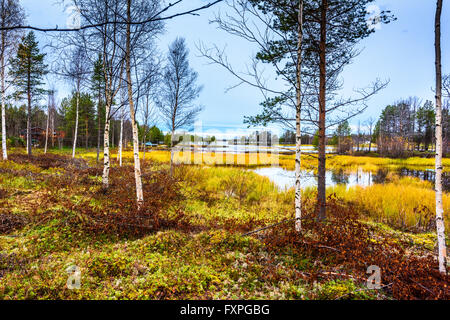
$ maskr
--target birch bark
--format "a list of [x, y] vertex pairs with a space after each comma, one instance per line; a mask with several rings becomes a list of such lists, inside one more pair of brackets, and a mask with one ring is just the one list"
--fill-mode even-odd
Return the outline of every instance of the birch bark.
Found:
[[437, 4], [435, 20], [435, 44], [436, 62], [435, 61], [436, 74], [436, 152], [435, 168], [436, 174], [435, 182], [436, 208], [436, 220], [439, 270], [442, 274], [446, 274], [446, 258], [447, 260], [445, 237], [445, 231], [442, 188], [442, 170], [443, 172], [442, 157], [443, 148], [442, 143], [442, 76], [441, 53], [441, 24], [442, 0], [437, 0]]
[[301, 196], [301, 127], [301, 77], [302, 55], [303, 27], [303, 0], [300, 0], [299, 4], [298, 23], [298, 34], [297, 55], [296, 78], [297, 85], [296, 88], [296, 150], [295, 173], [295, 216], [296, 220], [295, 224], [295, 228], [297, 232], [301, 231], [301, 217], [302, 219], [301, 204], [302, 201]]

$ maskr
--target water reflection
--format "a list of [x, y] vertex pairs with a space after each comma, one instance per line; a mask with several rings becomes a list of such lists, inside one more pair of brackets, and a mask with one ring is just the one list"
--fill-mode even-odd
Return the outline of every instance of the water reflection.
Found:
[[[357, 186], [369, 186], [373, 184], [383, 184], [388, 182], [388, 175], [390, 171], [386, 168], [381, 168], [375, 173], [359, 169], [353, 172], [347, 172], [342, 169], [331, 171], [333, 170], [326, 171], [326, 186], [345, 185], [348, 187]], [[267, 167], [265, 168], [259, 168], [253, 171], [260, 175], [268, 177], [272, 181], [282, 190], [294, 187], [295, 183], [295, 172], [291, 170], [287, 170], [279, 167]], [[410, 176], [434, 183], [435, 175], [434, 170], [414, 170], [404, 168], [397, 170], [390, 170], [401, 177]], [[317, 177], [313, 171], [302, 170], [301, 175], [301, 181], [302, 189], [317, 186]], [[450, 192], [450, 175], [444, 172], [443, 181], [443, 189]]]

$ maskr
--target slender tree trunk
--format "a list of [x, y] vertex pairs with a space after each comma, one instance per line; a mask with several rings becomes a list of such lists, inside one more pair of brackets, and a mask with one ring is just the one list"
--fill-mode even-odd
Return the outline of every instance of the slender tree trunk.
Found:
[[[0, 63], [1, 63], [1, 95], [2, 103], [1, 108], [2, 108], [1, 112], [2, 120], [2, 154], [3, 160], [7, 160], [8, 159], [7, 154], [7, 144], [6, 135], [7, 137], [6, 128], [6, 103], [5, 98], [6, 100], [5, 93], [5, 69], [4, 54], [4, 50], [2, 50], [2, 55]], [[5, 41], [4, 36], [4, 32], [2, 32], [2, 48], [6, 47], [5, 46], [4, 43]]]
[[322, 0], [321, 11], [320, 34], [320, 42], [319, 46], [320, 56], [319, 66], [320, 72], [319, 105], [319, 124], [318, 161], [318, 193], [317, 197], [318, 213], [317, 217], [320, 221], [326, 218], [326, 148], [325, 144], [326, 138], [325, 126], [326, 114], [326, 105], [325, 107], [326, 99], [326, 38], [327, 22], [328, 0]]
[[438, 254], [439, 270], [442, 274], [446, 274], [447, 255], [446, 251], [445, 232], [445, 228], [443, 212], [442, 185], [442, 173], [443, 169], [442, 160], [442, 82], [441, 51], [441, 26], [442, 0], [437, 0], [437, 5], [435, 21], [435, 44], [436, 60], [435, 64], [436, 70], [436, 158], [435, 162], [436, 168], [435, 167], [436, 175], [435, 179], [436, 197], [436, 224], [438, 241]]
[[301, 122], [301, 78], [302, 56], [303, 27], [303, 0], [300, 0], [299, 6], [298, 19], [298, 34], [297, 55], [296, 78], [297, 85], [296, 88], [296, 151], [295, 174], [295, 217], [296, 219], [295, 228], [298, 233], [301, 229], [301, 220], [302, 216], [301, 207], [302, 202], [301, 193]]
[[107, 103], [106, 108], [106, 116], [104, 134], [104, 149], [103, 151], [104, 155], [104, 159], [103, 161], [104, 163], [102, 179], [103, 189], [106, 190], [109, 186], [109, 181], [110, 161], [109, 140], [110, 122], [109, 117], [110, 109], [110, 105], [109, 107]]
[[79, 118], [79, 92], [77, 89], [76, 96], [76, 115], [75, 128], [73, 144], [72, 158], [75, 158], [75, 155], [77, 143], [78, 128]]
[[144, 202], [142, 183], [141, 170], [140, 165], [139, 150], [138, 129], [136, 121], [135, 111], [133, 97], [133, 93], [131, 71], [131, 4], [132, 0], [127, 0], [127, 25], [126, 48], [126, 70], [127, 76], [128, 96], [132, 128], [133, 138], [133, 145], [135, 174], [136, 192], [137, 202], [139, 208]]
[[51, 116], [50, 121], [51, 119], [51, 123], [50, 127], [51, 131], [51, 136], [52, 148], [54, 148], [54, 138], [55, 134], [53, 133], [55, 133], [54, 120], [53, 103], [52, 101], [52, 107], [50, 112]]
[[49, 102], [49, 106], [47, 112], [48, 113], [47, 115], [46, 132], [45, 142], [44, 153], [45, 154], [47, 153], [48, 141], [49, 124], [50, 120], [50, 100]]
[[170, 160], [170, 176], [174, 175], [173, 174], [173, 161], [174, 157], [173, 144], [174, 134], [175, 132], [173, 128], [172, 131], [170, 142], [171, 157]]
[[85, 118], [85, 147], [87, 151], [89, 147], [89, 119], [87, 118]]
[[98, 127], [97, 132], [97, 156], [96, 160], [98, 164], [99, 160], [100, 153], [101, 135], [101, 94], [99, 89], [98, 98], [98, 102], [97, 115], [98, 119], [97, 123]]
[[122, 166], [122, 160], [123, 142], [123, 120], [124, 115], [123, 114], [123, 110], [122, 113], [120, 128], [120, 136], [118, 148], [119, 148], [117, 158], [118, 156], [119, 165]]
[[[28, 156], [31, 156], [32, 154], [32, 149], [31, 130], [31, 90], [28, 84], [28, 94], [27, 92], [28, 99], [28, 103], [27, 122], [27, 152]], [[30, 85], [30, 75], [28, 75], [28, 82]]]
[[110, 124], [111, 130], [111, 147], [114, 148], [115, 146], [114, 141], [115, 143], [115, 123], [114, 119], [113, 119]]
[[146, 137], [147, 131], [146, 133], [144, 129], [143, 145], [143, 161], [145, 161], [146, 149]]

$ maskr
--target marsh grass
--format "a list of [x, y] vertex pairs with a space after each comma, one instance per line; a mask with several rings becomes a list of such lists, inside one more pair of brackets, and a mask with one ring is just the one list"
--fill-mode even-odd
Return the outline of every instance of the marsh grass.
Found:
[[[114, 159], [112, 163], [112, 193], [102, 193], [99, 175], [102, 167], [95, 164], [96, 152], [78, 150], [92, 167], [85, 169], [68, 166], [61, 153], [57, 167], [49, 167], [45, 160], [37, 158], [28, 163], [11, 161], [0, 163], [0, 179], [4, 196], [0, 197], [0, 216], [16, 215], [20, 224], [0, 233], [0, 299], [333, 299], [345, 294], [346, 299], [375, 299], [385, 297], [374, 292], [354, 293], [366, 284], [350, 273], [337, 280], [316, 272], [349, 272], [332, 253], [325, 258], [291, 246], [272, 246], [262, 234], [251, 237], [242, 236], [242, 233], [293, 217], [293, 190], [280, 191], [269, 179], [239, 167], [176, 165], [175, 172], [177, 198], [157, 213], [158, 218], [172, 221], [182, 217], [179, 223], [160, 226], [134, 237], [117, 229], [89, 228], [91, 213], [116, 214], [133, 208], [132, 200], [123, 204], [114, 202], [116, 192], [133, 200], [132, 153], [126, 150], [124, 168], [120, 169]], [[385, 237], [397, 242], [419, 256], [427, 253], [420, 249], [423, 244], [432, 249], [434, 241], [433, 233], [415, 234], [398, 230], [395, 219], [381, 221], [392, 222], [395, 228], [389, 227], [370, 214], [370, 208], [356, 203], [358, 190], [342, 191], [340, 198], [350, 197], [341, 203], [354, 214], [363, 212], [374, 220], [362, 222], [374, 225], [373, 246]], [[143, 164], [144, 182], [148, 186], [147, 192], [158, 192], [159, 181], [166, 180], [168, 151], [147, 152], [149, 159]], [[72, 265], [80, 267], [82, 274], [82, 286], [80, 290], [67, 290], [66, 283], [68, 275], [65, 270]], [[391, 184], [400, 188], [410, 188], [405, 193], [426, 190], [433, 193], [425, 183], [403, 180]], [[304, 190], [304, 214], [314, 212], [314, 190]], [[395, 201], [394, 189], [388, 189], [387, 211]], [[283, 232], [291, 232], [292, 226], [287, 224], [283, 230], [273, 229], [273, 235], [281, 236]], [[320, 234], [305, 232], [308, 241], [320, 239]], [[327, 241], [337, 241], [341, 235], [337, 235], [335, 240], [330, 233]], [[318, 283], [313, 282], [306, 274], [314, 274]], [[426, 292], [417, 291], [418, 296], [427, 298]], [[164, 193], [159, 198], [155, 196], [155, 205], [164, 197]], [[427, 266], [423, 272], [434, 271], [433, 267]], [[375, 209], [376, 197], [370, 203]], [[379, 200], [383, 192], [380, 188]]]

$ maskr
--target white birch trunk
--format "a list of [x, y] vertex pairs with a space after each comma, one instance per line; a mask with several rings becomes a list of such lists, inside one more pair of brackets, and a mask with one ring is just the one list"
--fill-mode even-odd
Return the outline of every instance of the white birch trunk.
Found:
[[2, 103], [1, 108], [2, 108], [1, 112], [2, 122], [2, 154], [3, 160], [7, 160], [7, 145], [6, 134], [7, 136], [6, 129], [6, 113], [5, 92], [5, 84], [4, 63], [3, 58], [2, 56], [1, 67], [2, 68], [1, 75], [2, 79], [0, 80], [2, 81], [1, 86], [1, 95]]
[[118, 149], [118, 153], [117, 158], [118, 156], [119, 165], [122, 166], [122, 159], [123, 141], [123, 127], [124, 115], [122, 110], [122, 114], [120, 128], [120, 137]]
[[301, 196], [301, 76], [302, 54], [302, 46], [303, 30], [302, 26], [303, 22], [303, 1], [301, 0], [299, 4], [298, 23], [298, 33], [297, 56], [297, 61], [296, 80], [297, 84], [296, 91], [296, 146], [295, 169], [295, 228], [297, 232], [301, 231], [301, 220], [302, 216], [301, 205], [302, 201]]
[[45, 142], [44, 153], [45, 154], [47, 153], [48, 141], [49, 124], [50, 120], [49, 117], [50, 119], [50, 107], [49, 105], [47, 112], [48, 113], [47, 115], [46, 132]]
[[5, 49], [6, 45], [5, 32], [2, 31], [1, 35], [2, 41], [1, 46], [2, 44], [2, 53], [0, 62], [1, 64], [1, 95], [2, 103], [1, 108], [2, 108], [1, 112], [2, 120], [2, 152], [3, 160], [7, 160], [7, 151], [6, 128], [6, 103], [5, 98], [6, 100], [5, 75]]
[[136, 121], [135, 110], [133, 98], [133, 93], [131, 71], [131, 5], [131, 0], [127, 0], [127, 25], [126, 48], [126, 70], [127, 76], [128, 98], [129, 102], [130, 114], [132, 124], [133, 142], [134, 163], [135, 171], [135, 175], [136, 193], [138, 209], [144, 203], [144, 199], [143, 192], [141, 172], [140, 164], [139, 151], [138, 128]]
[[109, 181], [110, 161], [109, 140], [109, 132], [110, 122], [109, 117], [110, 107], [106, 105], [106, 117], [104, 133], [104, 162], [102, 180], [103, 188], [106, 190], [109, 186]]
[[76, 97], [76, 115], [75, 130], [73, 144], [72, 158], [75, 158], [76, 147], [77, 143], [78, 125], [79, 119], [79, 93], [77, 90]]
[[436, 149], [436, 158], [435, 163], [436, 177], [435, 181], [436, 207], [436, 220], [439, 270], [442, 274], [446, 274], [446, 263], [447, 256], [445, 238], [445, 231], [442, 188], [442, 173], [443, 169], [442, 162], [442, 154], [443, 150], [442, 141], [442, 77], [441, 54], [441, 34], [440, 25], [442, 9], [442, 0], [437, 0], [437, 6], [435, 22], [435, 41], [436, 61], [435, 65], [436, 69]]

